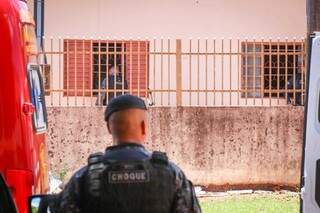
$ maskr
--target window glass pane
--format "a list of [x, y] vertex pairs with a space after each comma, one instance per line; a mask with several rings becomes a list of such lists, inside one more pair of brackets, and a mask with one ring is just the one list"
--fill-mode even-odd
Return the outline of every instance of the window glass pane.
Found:
[[41, 79], [39, 70], [39, 66], [30, 65], [30, 66], [28, 71], [29, 75], [30, 93], [32, 101], [32, 102], [35, 108], [35, 111], [33, 115], [34, 124], [36, 131], [44, 131], [46, 128], [46, 114], [43, 85]]
[[261, 75], [262, 59], [261, 55], [262, 49], [262, 45], [258, 43], [243, 43], [242, 46], [242, 54], [243, 52], [242, 59], [242, 89], [244, 89], [248, 91], [242, 93], [243, 98], [245, 96], [252, 98], [253, 97], [261, 97]]

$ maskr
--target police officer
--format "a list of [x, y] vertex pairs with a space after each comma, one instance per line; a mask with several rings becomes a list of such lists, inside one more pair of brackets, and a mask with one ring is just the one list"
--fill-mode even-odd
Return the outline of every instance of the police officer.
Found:
[[135, 96], [129, 95], [122, 95], [112, 100], [107, 107], [105, 114], [105, 119], [108, 131], [112, 134], [113, 140], [115, 145], [107, 148], [104, 154], [98, 153], [90, 155], [87, 166], [76, 172], [59, 196], [59, 206], [56, 212], [109, 212], [120, 213], [124, 212], [143, 213], [147, 212], [154, 213], [162, 213], [177, 212], [186, 213], [201, 212], [200, 206], [196, 197], [193, 185], [186, 177], [180, 168], [168, 160], [167, 155], [161, 152], [155, 152], [151, 153], [145, 149], [143, 145], [147, 132], [147, 109], [143, 100]]

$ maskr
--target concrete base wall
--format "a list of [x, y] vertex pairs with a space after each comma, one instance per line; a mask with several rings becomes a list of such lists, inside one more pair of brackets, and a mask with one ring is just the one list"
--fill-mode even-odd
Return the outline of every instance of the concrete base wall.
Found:
[[[294, 188], [299, 185], [300, 175], [300, 168], [303, 128], [303, 107], [249, 107], [243, 108], [237, 107], [220, 108], [194, 107], [172, 108], [149, 108], [150, 129], [146, 147], [151, 150], [158, 150], [167, 152], [169, 158], [181, 167], [189, 178], [196, 184], [216, 189], [225, 188], [243, 188], [250, 187], [261, 188], [277, 186]], [[47, 139], [51, 169], [57, 176], [66, 173], [66, 180], [76, 170], [86, 163], [89, 153], [103, 150], [112, 143], [103, 120], [104, 108], [96, 107], [82, 107], [74, 108], [52, 107], [48, 109], [49, 129]]]

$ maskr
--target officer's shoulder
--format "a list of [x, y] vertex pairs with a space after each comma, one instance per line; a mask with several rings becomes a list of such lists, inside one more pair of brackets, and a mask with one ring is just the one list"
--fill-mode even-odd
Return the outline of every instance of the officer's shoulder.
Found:
[[88, 170], [88, 166], [92, 165], [90, 164], [94, 164], [101, 160], [100, 159], [103, 155], [103, 153], [99, 152], [91, 154], [90, 154], [88, 158], [88, 165], [81, 168], [77, 171], [76, 171], [72, 177], [72, 179], [79, 179], [86, 175]]
[[73, 178], [77, 178], [76, 179], [83, 177], [86, 173], [88, 168], [89, 167], [85, 166], [81, 168], [74, 173]]
[[161, 164], [167, 165], [172, 172], [177, 176], [183, 177], [184, 175], [183, 171], [177, 166], [174, 162], [170, 161], [166, 153], [164, 152], [157, 151], [153, 151], [151, 156], [151, 160], [156, 163]]
[[173, 162], [171, 161], [169, 161], [170, 168], [178, 175], [180, 176], [184, 176], [184, 173], [182, 169], [177, 165]]
[[169, 160], [167, 154], [164, 152], [157, 151], [153, 151], [151, 155], [151, 161], [156, 164], [160, 164], [167, 165], [169, 164]]

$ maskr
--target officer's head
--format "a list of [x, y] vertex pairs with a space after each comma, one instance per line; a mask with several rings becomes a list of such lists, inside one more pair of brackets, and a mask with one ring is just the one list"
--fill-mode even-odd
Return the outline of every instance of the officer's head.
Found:
[[147, 128], [147, 110], [146, 106], [144, 102], [141, 98], [135, 96], [129, 95], [123, 95], [115, 98], [110, 101], [106, 109], [105, 114], [105, 120], [107, 123], [108, 130], [110, 134], [112, 134], [115, 143], [128, 142], [142, 143], [145, 140]]

